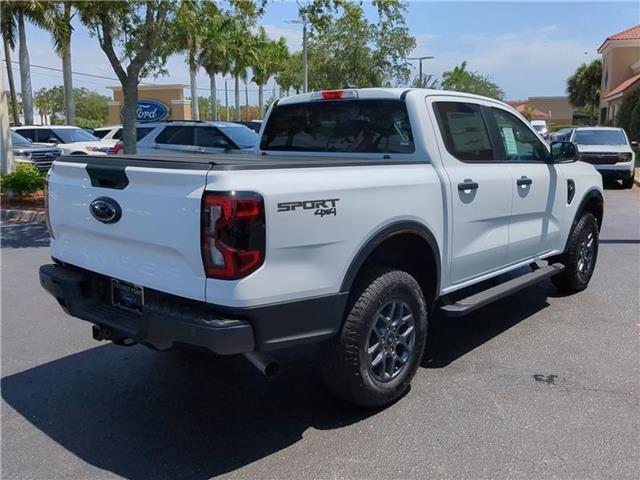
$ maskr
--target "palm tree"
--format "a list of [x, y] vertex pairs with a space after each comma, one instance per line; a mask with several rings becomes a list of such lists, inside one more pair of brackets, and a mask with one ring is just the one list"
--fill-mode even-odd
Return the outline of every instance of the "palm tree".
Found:
[[254, 43], [254, 39], [244, 18], [240, 16], [236, 16], [232, 18], [230, 31], [228, 34], [228, 50], [229, 56], [232, 60], [231, 65], [230, 72], [234, 77], [235, 99], [236, 110], [235, 111], [235, 121], [241, 121], [240, 98], [240, 79], [246, 80], [247, 76], [247, 70], [253, 61], [256, 55], [256, 51]]
[[270, 40], [265, 30], [261, 27], [255, 38], [255, 47], [256, 53], [251, 64], [253, 76], [252, 81], [258, 85], [258, 92], [259, 114], [261, 119], [264, 113], [264, 87], [270, 78], [274, 75], [279, 72], [289, 55], [286, 40], [282, 37], [277, 41]]
[[49, 8], [46, 1], [29, 0], [25, 1], [3, 2], [2, 16], [3, 36], [5, 35], [5, 27], [10, 46], [15, 44], [15, 26], [17, 25], [19, 50], [18, 50], [22, 98], [24, 118], [24, 123], [28, 125], [33, 124], [33, 98], [30, 75], [30, 63], [26, 37], [26, 31], [25, 24], [27, 19], [37, 25], [41, 25], [45, 22], [46, 12]]
[[0, 27], [3, 39], [3, 43], [10, 93], [13, 121], [16, 126], [20, 124], [17, 98], [13, 73], [11, 55], [11, 51], [15, 49], [16, 31], [17, 27], [15, 17], [12, 12], [12, 5], [8, 2], [3, 2], [0, 6]]
[[50, 32], [55, 52], [62, 58], [63, 81], [65, 108], [65, 115], [67, 124], [71, 125], [75, 124], [75, 106], [73, 94], [72, 68], [71, 55], [71, 38], [73, 30], [71, 22], [75, 14], [73, 11], [73, 2], [69, 1], [62, 2], [49, 2], [49, 7], [43, 22], [40, 26]]
[[198, 55], [202, 39], [202, 31], [205, 24], [202, 20], [201, 16], [203, 5], [197, 0], [183, 0], [177, 12], [175, 27], [175, 40], [178, 50], [187, 53], [187, 63], [189, 67], [190, 77], [191, 103], [192, 117], [195, 121], [200, 119], [199, 111], [197, 87]]
[[231, 61], [229, 57], [226, 41], [229, 28], [231, 22], [229, 16], [220, 12], [214, 3], [208, 1], [203, 8], [203, 22], [205, 25], [202, 42], [202, 47], [199, 54], [198, 61], [199, 65], [203, 67], [210, 79], [210, 98], [212, 117], [213, 120], [218, 120], [218, 109], [216, 79], [217, 74], [225, 74], [229, 73], [231, 66]]

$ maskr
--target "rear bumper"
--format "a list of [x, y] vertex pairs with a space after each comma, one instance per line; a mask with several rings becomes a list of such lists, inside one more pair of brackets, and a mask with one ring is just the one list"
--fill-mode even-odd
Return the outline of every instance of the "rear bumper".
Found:
[[186, 299], [182, 302], [174, 302], [167, 298], [157, 301], [152, 298], [151, 302], [146, 304], [142, 314], [131, 312], [112, 306], [108, 300], [110, 293], [107, 289], [109, 283], [80, 271], [58, 265], [42, 265], [40, 269], [40, 282], [43, 288], [53, 295], [68, 314], [107, 329], [111, 332], [112, 339], [128, 338], [158, 350], [168, 350], [176, 344], [183, 344], [203, 348], [217, 354], [232, 354], [253, 351], [255, 347], [253, 328], [247, 321], [223, 318], [204, 308], [197, 302], [192, 302]]
[[142, 313], [131, 312], [111, 305], [110, 278], [105, 276], [69, 265], [51, 264], [40, 266], [40, 282], [43, 288], [53, 295], [68, 314], [107, 329], [113, 339], [129, 339], [159, 350], [167, 350], [179, 344], [202, 348], [221, 355], [244, 353], [256, 350], [265, 351], [323, 340], [333, 336], [340, 330], [348, 293], [257, 307], [233, 308], [196, 301], [145, 288], [145, 304]]

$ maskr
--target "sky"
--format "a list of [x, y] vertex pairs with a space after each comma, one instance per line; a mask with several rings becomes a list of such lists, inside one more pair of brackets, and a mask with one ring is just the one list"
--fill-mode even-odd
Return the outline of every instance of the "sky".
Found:
[[[522, 99], [532, 96], [565, 95], [566, 78], [581, 64], [599, 57], [597, 49], [607, 36], [640, 23], [640, 1], [630, 2], [539, 1], [535, 2], [452, 2], [409, 1], [406, 19], [410, 32], [416, 39], [417, 46], [411, 56], [431, 55], [436, 58], [423, 62], [424, 73], [438, 76], [466, 60], [469, 68], [489, 77], [504, 90], [506, 99]], [[90, 88], [110, 97], [112, 92], [105, 87], [119, 84], [105, 55], [86, 29], [76, 23], [72, 41], [73, 72], [105, 76], [113, 79], [97, 79], [74, 74], [74, 86]], [[273, 38], [284, 36], [291, 51], [301, 50], [301, 26], [285, 22], [298, 16], [296, 3], [289, 1], [271, 1], [259, 22]], [[31, 64], [60, 69], [61, 62], [54, 52], [48, 34], [30, 25], [26, 34]], [[168, 75], [145, 81], [160, 84], [188, 83], [189, 77], [184, 56], [174, 55], [167, 62]], [[62, 83], [62, 73], [33, 67], [31, 73], [33, 91]], [[208, 77], [201, 71], [197, 78], [200, 96], [208, 96]], [[250, 103], [257, 104], [257, 86], [249, 83]], [[224, 103], [224, 80], [218, 76], [219, 100]], [[375, 18], [375, 7], [365, 3], [365, 11], [371, 19]], [[229, 79], [229, 101], [233, 103], [233, 82]], [[19, 86], [19, 67], [14, 64], [14, 75]], [[273, 86], [271, 81], [267, 87], [267, 98]], [[17, 60], [17, 52], [13, 52], [13, 60]]]

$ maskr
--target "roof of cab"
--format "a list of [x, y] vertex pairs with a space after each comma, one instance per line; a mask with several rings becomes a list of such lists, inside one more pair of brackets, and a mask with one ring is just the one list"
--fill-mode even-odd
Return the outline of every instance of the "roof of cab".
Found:
[[[353, 91], [357, 92], [358, 99], [400, 99], [406, 96], [418, 93], [425, 95], [423, 96], [440, 95], [451, 96], [496, 102], [506, 106], [509, 106], [501, 101], [486, 97], [469, 93], [447, 90], [424, 89], [407, 87], [397, 87], [395, 88], [351, 88], [337, 89], [335, 90]], [[319, 92], [310, 92], [308, 93], [298, 94], [282, 98], [278, 100], [278, 105], [284, 105], [320, 101], [317, 97], [313, 96]]]

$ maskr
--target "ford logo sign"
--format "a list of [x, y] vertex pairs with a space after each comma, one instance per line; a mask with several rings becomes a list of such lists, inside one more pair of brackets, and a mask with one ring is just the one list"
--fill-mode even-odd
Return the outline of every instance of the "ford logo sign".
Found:
[[[137, 104], [136, 118], [137, 122], [142, 123], [160, 121], [168, 117], [170, 112], [169, 107], [162, 103], [154, 100], [139, 100]], [[122, 117], [124, 113], [122, 109], [121, 113]]]
[[108, 197], [101, 197], [91, 201], [89, 208], [91, 215], [97, 220], [106, 224], [116, 223], [121, 217], [122, 211], [118, 203], [114, 200]]

